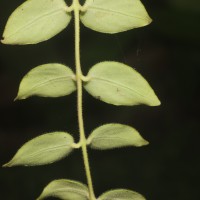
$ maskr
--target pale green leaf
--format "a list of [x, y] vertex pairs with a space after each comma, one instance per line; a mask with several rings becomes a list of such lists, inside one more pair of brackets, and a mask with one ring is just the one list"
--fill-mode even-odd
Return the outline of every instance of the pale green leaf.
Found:
[[49, 197], [53, 197], [58, 198], [64, 200], [89, 200], [89, 195], [88, 188], [83, 184], [76, 181], [66, 180], [62, 179], [60, 180], [56, 180], [47, 185], [40, 196], [37, 200], [41, 200]]
[[91, 148], [103, 150], [116, 148], [130, 146], [141, 147], [139, 146], [147, 145], [148, 143], [138, 132], [138, 131], [131, 127], [126, 125], [118, 124], [108, 124], [101, 126], [94, 130], [88, 138], [87, 143]]
[[3, 34], [3, 38], [2, 42], [6, 44], [19, 44], [23, 45], [28, 44], [35, 44], [49, 39], [56, 35], [64, 29], [69, 23], [71, 18], [71, 14], [66, 12], [66, 4], [64, 0], [28, 0], [16, 9], [9, 18]]
[[118, 189], [114, 190], [111, 190], [102, 194], [97, 200], [145, 200], [145, 198], [140, 194], [136, 192], [130, 190], [122, 189]]
[[60, 160], [68, 155], [73, 149], [73, 144], [74, 140], [73, 140], [72, 136], [67, 133], [63, 132], [52, 132], [54, 133], [50, 133], [44, 134], [33, 139], [28, 142], [21, 147], [9, 163], [5, 164], [4, 167], [10, 167], [22, 165], [25, 166], [33, 166], [49, 164], [57, 161]]
[[39, 66], [31, 70], [22, 80], [20, 84], [18, 94], [16, 98], [17, 99], [25, 99], [31, 96], [52, 97], [58, 97], [65, 96], [71, 93], [76, 90], [76, 84], [73, 80], [75, 76], [71, 69], [65, 66], [60, 64], [53, 63], [51, 64], [47, 64]]
[[137, 71], [130, 67], [124, 64], [116, 62], [101, 62], [92, 67], [87, 76], [88, 81], [84, 85], [85, 89], [93, 96], [98, 99], [111, 104], [116, 105], [124, 105], [128, 106], [141, 104], [145, 104], [151, 106], [156, 106], [160, 105], [160, 102], [153, 90], [148, 83]]
[[136, 28], [141, 27], [148, 25], [152, 21], [140, 0], [87, 0], [85, 5], [86, 11], [81, 13], [81, 20], [84, 25], [89, 28], [99, 32], [112, 34]]

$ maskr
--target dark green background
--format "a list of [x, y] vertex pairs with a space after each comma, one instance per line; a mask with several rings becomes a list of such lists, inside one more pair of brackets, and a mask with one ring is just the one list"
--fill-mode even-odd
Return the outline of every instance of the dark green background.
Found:
[[[133, 107], [117, 107], [109, 105], [92, 98], [88, 94], [84, 94], [84, 111], [86, 132], [88, 133], [101, 124], [113, 122], [129, 124], [135, 127], [151, 144], [142, 148], [129, 148], [106, 151], [89, 151], [91, 166], [95, 189], [97, 196], [112, 188], [127, 188], [138, 191], [146, 196], [148, 200], [200, 200], [199, 188], [200, 171], [199, 146], [199, 94], [200, 52], [199, 48], [200, 40], [200, 0], [142, 0], [154, 21], [150, 26], [114, 35], [108, 35], [95, 32], [82, 26], [81, 43], [81, 55], [83, 70], [85, 75], [91, 66], [100, 61], [113, 60], [123, 62], [137, 69], [150, 83], [163, 103], [160, 107], [137, 106]], [[40, 134], [51, 131], [62, 130], [70, 132], [78, 141], [78, 133], [76, 107], [76, 94], [57, 99], [39, 98], [34, 97], [24, 101], [13, 102], [14, 97], [16, 96], [20, 80], [29, 70], [38, 65], [51, 62], [63, 63], [74, 69], [74, 48], [73, 23], [71, 22], [67, 29], [49, 41], [29, 46], [8, 46], [0, 44], [0, 166], [8, 161], [23, 143]], [[0, 169], [0, 199], [9, 200], [27, 200], [35, 199], [46, 184], [55, 179], [64, 178], [78, 180], [85, 183], [85, 175], [80, 151], [75, 151], [66, 159], [48, 166], [25, 168], [21, 167]], [[24, 0], [0, 0], [0, 33], [2, 33], [8, 17], [17, 6], [21, 4]]]

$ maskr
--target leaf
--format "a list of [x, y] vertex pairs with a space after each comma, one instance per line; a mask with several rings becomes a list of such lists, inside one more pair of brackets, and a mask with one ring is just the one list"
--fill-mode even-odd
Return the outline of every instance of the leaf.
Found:
[[59, 97], [67, 95], [71, 93], [76, 90], [76, 85], [73, 79], [75, 76], [71, 69], [65, 66], [60, 64], [53, 63], [51, 64], [47, 64], [39, 66], [33, 69], [22, 79], [16, 99], [25, 99], [29, 97], [34, 95], [44, 97]]
[[6, 44], [18, 44], [22, 45], [29, 44], [35, 44], [49, 39], [56, 35], [60, 32], [65, 28], [66, 28], [69, 23], [71, 19], [71, 14], [66, 12], [66, 4], [64, 0], [28, 0], [16, 9], [9, 18], [4, 32], [2, 42]]
[[157, 106], [161, 104], [159, 100], [152, 89], [148, 83], [137, 71], [130, 67], [124, 64], [116, 62], [102, 62], [95, 65], [88, 73], [87, 78], [89, 81], [84, 84], [84, 86], [88, 93], [89, 93], [96, 98], [110, 104], [117, 105], [131, 106], [132, 105], [145, 104], [151, 106]]
[[136, 28], [145, 26], [151, 23], [151, 19], [148, 14], [140, 0], [104, 0], [87, 0], [85, 5], [86, 11], [81, 13], [81, 20], [84, 25], [89, 28], [99, 32], [112, 34]]
[[102, 126], [101, 126], [94, 130], [91, 134], [87, 140], [87, 144], [90, 145], [91, 148], [95, 149], [99, 149], [103, 150], [116, 148], [120, 147], [131, 146], [139, 147], [148, 144], [148, 142], [141, 137], [137, 130], [129, 126], [120, 124], [107, 124]]
[[23, 165], [26, 166], [33, 166], [49, 164], [57, 161], [60, 160], [65, 157], [73, 150], [73, 146], [72, 146], [74, 141], [72, 137], [72, 136], [67, 133], [61, 132], [52, 132], [54, 133], [50, 133], [44, 134], [33, 139], [28, 142], [21, 147], [9, 163], [5, 164], [4, 167], [10, 167]]
[[122, 189], [118, 189], [114, 190], [111, 190], [107, 192], [106, 192], [100, 196], [97, 200], [145, 200], [145, 198], [140, 194], [136, 192], [130, 190]]
[[62, 180], [57, 180], [53, 181], [48, 185], [45, 188], [40, 196], [37, 200], [41, 200], [46, 198], [48, 197], [52, 197], [59, 198], [65, 200], [89, 200], [89, 195], [88, 188], [83, 184], [75, 181], [60, 179]]

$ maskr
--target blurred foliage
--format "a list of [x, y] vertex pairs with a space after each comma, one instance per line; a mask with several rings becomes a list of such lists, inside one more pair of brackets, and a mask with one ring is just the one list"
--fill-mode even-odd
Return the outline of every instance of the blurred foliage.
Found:
[[[198, 141], [199, 141], [199, 93], [200, 53], [199, 49], [200, 37], [200, 0], [142, 0], [154, 21], [150, 26], [114, 35], [106, 35], [92, 31], [82, 26], [81, 48], [83, 70], [85, 74], [91, 66], [100, 61], [113, 60], [123, 62], [134, 67], [148, 80], [162, 101], [162, 107], [152, 108], [144, 106], [130, 107], [116, 107], [102, 103], [85, 94], [84, 103], [85, 126], [88, 134], [99, 125], [112, 122], [123, 123], [133, 126], [149, 141], [151, 145], [141, 148], [131, 148], [107, 151], [108, 152], [90, 151], [91, 166], [97, 196], [110, 188], [126, 188], [133, 189], [145, 195], [148, 199], [177, 200], [200, 199], [199, 191], [200, 165]], [[51, 131], [69, 131], [78, 139], [77, 133], [76, 94], [57, 99], [31, 98], [25, 101], [13, 102], [14, 97], [16, 96], [20, 80], [30, 69], [38, 65], [51, 62], [65, 63], [74, 69], [74, 49], [73, 22], [67, 29], [51, 40], [37, 45], [27, 46], [10, 46], [0, 45], [0, 111], [1, 115], [0, 126], [0, 164], [7, 162], [24, 142], [40, 134]], [[0, 177], [1, 199], [11, 200], [16, 199], [35, 199], [44, 186], [54, 179], [65, 178], [77, 180], [85, 182], [85, 178], [80, 151], [76, 151], [68, 158], [53, 165], [29, 168], [16, 168], [0, 169]], [[15, 8], [25, 0], [0, 0], [0, 33], [2, 33], [8, 17]]]

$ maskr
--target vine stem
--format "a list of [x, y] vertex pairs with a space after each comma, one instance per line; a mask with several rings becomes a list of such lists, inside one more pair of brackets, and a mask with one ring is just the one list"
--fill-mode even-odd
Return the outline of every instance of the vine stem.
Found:
[[94, 193], [93, 185], [92, 180], [90, 169], [89, 160], [88, 156], [86, 138], [84, 128], [83, 116], [82, 95], [82, 77], [83, 77], [81, 68], [80, 55], [80, 15], [79, 17], [81, 6], [78, 0], [73, 0], [74, 15], [75, 21], [75, 55], [76, 71], [77, 91], [77, 104], [78, 116], [78, 120], [80, 136], [80, 143], [81, 145], [83, 158], [86, 175], [89, 191], [89, 198], [90, 200], [94, 200], [96, 199]]

